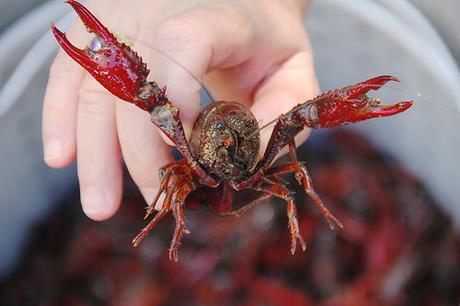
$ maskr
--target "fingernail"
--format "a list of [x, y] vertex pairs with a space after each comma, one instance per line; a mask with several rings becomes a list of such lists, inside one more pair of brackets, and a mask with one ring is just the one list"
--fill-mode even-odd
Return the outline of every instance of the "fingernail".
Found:
[[153, 201], [157, 194], [158, 190], [159, 189], [148, 187], [140, 187], [140, 190], [145, 200], [148, 205], [151, 205]]
[[86, 186], [81, 189], [81, 196], [82, 208], [85, 214], [89, 217], [95, 220], [101, 220], [106, 218], [106, 214], [110, 209], [109, 204], [106, 200], [103, 193], [95, 187], [91, 186]]
[[46, 142], [45, 147], [44, 157], [45, 161], [49, 162], [52, 161], [59, 159], [62, 157], [62, 147], [60, 142], [56, 139], [51, 139]]

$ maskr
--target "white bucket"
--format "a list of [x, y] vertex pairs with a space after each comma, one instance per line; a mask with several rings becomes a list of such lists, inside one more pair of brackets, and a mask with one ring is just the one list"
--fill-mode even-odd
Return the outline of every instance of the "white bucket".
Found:
[[75, 167], [62, 171], [51, 170], [43, 163], [41, 132], [41, 111], [49, 66], [56, 50], [57, 46], [48, 29], [50, 24], [68, 11], [62, 1], [51, 1], [39, 7], [16, 22], [5, 31], [0, 38], [0, 108], [0, 246], [0, 277], [8, 272], [16, 259], [28, 233], [35, 222], [45, 215], [52, 205], [75, 185], [76, 180]]
[[366, 0], [321, 0], [315, 1], [307, 19], [307, 25], [312, 39], [318, 76], [323, 89], [339, 87], [379, 75], [386, 74], [397, 76], [402, 81], [401, 85], [386, 85], [391, 89], [374, 94], [383, 98], [383, 103], [392, 103], [399, 100], [415, 99], [415, 104], [412, 109], [395, 117], [368, 121], [354, 126], [358, 131], [367, 135], [369, 139], [384, 151], [388, 152], [422, 181], [443, 207], [454, 219], [458, 226], [460, 222], [460, 100], [459, 96], [460, 76], [458, 68], [442, 41], [426, 20], [409, 2], [402, 0], [395, 1], [391, 0], [370, 1]]
[[[460, 153], [460, 129], [459, 102], [456, 95], [460, 86], [458, 70], [443, 43], [425, 19], [406, 1], [398, 0], [398, 9], [394, 10], [396, 1], [340, 0], [317, 0], [314, 4], [307, 20], [315, 51], [317, 71], [323, 89], [339, 87], [380, 74], [391, 74], [401, 78], [403, 91], [386, 91], [383, 98], [390, 103], [400, 99], [416, 99], [416, 105], [412, 110], [393, 118], [375, 120], [358, 125], [356, 129], [366, 134], [377, 145], [394, 156], [425, 183], [444, 208], [460, 225], [460, 207], [457, 203], [460, 193], [458, 157]], [[30, 225], [46, 212], [53, 202], [76, 184], [75, 167], [58, 171], [47, 168], [43, 162], [40, 128], [42, 98], [47, 79], [49, 65], [57, 47], [48, 30], [49, 24], [68, 12], [67, 20], [57, 24], [65, 30], [74, 14], [60, 1], [50, 1], [16, 23], [0, 39], [0, 73], [8, 69], [12, 71], [5, 76], [0, 74], [0, 211], [0, 275], [5, 274], [11, 268]], [[18, 61], [6, 63], [5, 58], [10, 59], [19, 54]]]

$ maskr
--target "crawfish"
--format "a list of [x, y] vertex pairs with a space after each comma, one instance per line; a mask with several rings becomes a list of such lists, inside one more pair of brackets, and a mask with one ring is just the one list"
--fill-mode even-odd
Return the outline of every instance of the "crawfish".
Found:
[[[367, 92], [378, 89], [388, 82], [400, 80], [391, 76], [379, 76], [357, 84], [329, 91], [315, 98], [299, 104], [288, 112], [278, 117], [263, 157], [257, 159], [260, 142], [259, 128], [255, 118], [248, 108], [236, 102], [219, 101], [211, 103], [200, 114], [193, 128], [190, 143], [186, 139], [178, 108], [168, 99], [165, 88], [161, 88], [153, 81], [147, 81], [149, 70], [139, 55], [124, 43], [120, 42], [90, 11], [77, 1], [68, 0], [90, 32], [94, 33], [101, 44], [98, 50], [87, 48], [82, 50], [72, 45], [63, 33], [52, 24], [51, 30], [64, 51], [91, 74], [95, 79], [114, 95], [150, 113], [151, 121], [171, 140], [184, 158], [168, 164], [160, 169], [160, 189], [154, 200], [147, 208], [146, 218], [153, 214], [155, 205], [161, 194], [165, 194], [161, 208], [133, 240], [136, 247], [152, 228], [171, 211], [177, 222], [169, 251], [169, 259], [178, 261], [178, 248], [183, 234], [187, 233], [184, 210], [188, 206], [186, 200], [192, 191], [205, 187], [217, 190], [207, 201], [207, 206], [220, 216], [236, 216], [273, 197], [285, 200], [291, 239], [291, 254], [295, 253], [298, 241], [303, 251], [307, 248], [299, 228], [293, 194], [280, 179], [280, 175], [292, 173], [298, 183], [321, 211], [332, 229], [343, 224], [332, 215], [313, 188], [311, 178], [305, 166], [297, 160], [294, 137], [306, 127], [317, 129], [334, 127], [378, 117], [392, 116], [408, 109], [413, 101], [406, 101], [391, 105], [380, 104], [380, 100], [368, 97]], [[233, 193], [244, 189], [250, 189], [258, 192], [258, 197], [233, 210]], [[287, 145], [289, 149], [291, 162], [277, 166], [271, 166], [278, 153]]]

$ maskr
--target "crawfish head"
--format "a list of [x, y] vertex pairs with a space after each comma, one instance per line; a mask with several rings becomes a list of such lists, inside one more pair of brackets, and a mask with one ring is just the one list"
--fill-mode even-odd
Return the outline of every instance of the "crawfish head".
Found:
[[191, 148], [193, 155], [197, 157], [199, 163], [205, 167], [207, 171], [214, 174], [223, 180], [229, 180], [233, 179], [240, 180], [250, 176], [258, 160], [258, 154], [260, 142], [260, 137], [258, 131], [258, 124], [253, 114], [245, 107], [238, 103], [219, 101], [211, 104], [202, 111], [194, 125], [191, 141]]

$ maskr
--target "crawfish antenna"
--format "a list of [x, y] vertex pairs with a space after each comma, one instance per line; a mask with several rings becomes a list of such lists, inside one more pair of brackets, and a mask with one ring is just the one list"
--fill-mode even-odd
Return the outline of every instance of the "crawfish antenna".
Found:
[[152, 49], [159, 53], [163, 56], [167, 58], [180, 67], [186, 72], [196, 81], [200, 84], [205, 93], [212, 102], [216, 102], [214, 98], [201, 79], [200, 79], [195, 75], [187, 68], [177, 60], [173, 57], [165, 52], [155, 47], [151, 46]]
[[[247, 139], [251, 139], [251, 138], [262, 130], [266, 128], [277, 121], [278, 119], [278, 117], [277, 117], [266, 124], [261, 126], [250, 134], [244, 136], [244, 140], [243, 141]], [[262, 122], [264, 121], [260, 120], [260, 124], [264, 123]]]

